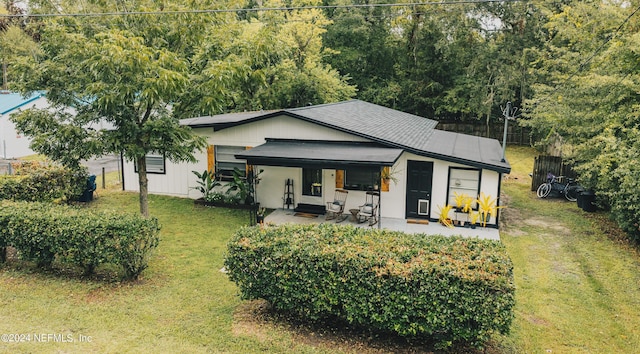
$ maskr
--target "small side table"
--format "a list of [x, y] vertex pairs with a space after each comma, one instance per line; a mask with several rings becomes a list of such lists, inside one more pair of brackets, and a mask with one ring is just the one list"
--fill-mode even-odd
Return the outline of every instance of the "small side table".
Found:
[[352, 220], [355, 222], [359, 221], [358, 220], [357, 214], [358, 214], [360, 210], [358, 209], [349, 209], [349, 210], [352, 215]]

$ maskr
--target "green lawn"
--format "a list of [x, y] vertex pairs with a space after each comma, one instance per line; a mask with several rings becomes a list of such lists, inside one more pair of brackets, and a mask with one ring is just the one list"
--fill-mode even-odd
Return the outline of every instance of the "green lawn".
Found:
[[[100, 269], [100, 276], [88, 279], [77, 276], [67, 277], [65, 269], [42, 274], [16, 262], [0, 269], [0, 334], [17, 334], [30, 335], [29, 343], [0, 343], [0, 352], [37, 353], [133, 352], [138, 353], [174, 352], [187, 353], [306, 352], [310, 353], [367, 352], [410, 351], [405, 347], [387, 347], [373, 340], [338, 337], [307, 329], [295, 330], [280, 323], [252, 320], [257, 306], [241, 301], [234, 286], [220, 270], [227, 241], [237, 227], [248, 221], [247, 212], [195, 207], [191, 200], [167, 197], [150, 196], [150, 210], [162, 223], [161, 243], [150, 265], [137, 283], [120, 283], [112, 279], [110, 269]], [[522, 148], [508, 149], [508, 157], [515, 169], [503, 188], [508, 205], [503, 214], [502, 238], [514, 263], [517, 292], [516, 318], [510, 336], [496, 336], [487, 351], [498, 353], [532, 353], [635, 352], [640, 346], [640, 265], [636, 250], [610, 238], [602, 230], [611, 230], [602, 213], [588, 214], [562, 199], [538, 200], [530, 190], [528, 174], [533, 166], [533, 151]], [[137, 213], [137, 194], [119, 192], [112, 184], [109, 190], [100, 189], [92, 207]], [[55, 341], [62, 338], [48, 335], [63, 335], [65, 340], [74, 339], [73, 343]]]

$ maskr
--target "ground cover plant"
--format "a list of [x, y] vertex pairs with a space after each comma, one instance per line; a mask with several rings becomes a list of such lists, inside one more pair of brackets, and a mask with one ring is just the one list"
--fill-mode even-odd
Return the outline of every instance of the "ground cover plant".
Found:
[[[95, 276], [70, 276], [64, 268], [38, 273], [30, 265], [13, 262], [0, 268], [0, 334], [57, 333], [72, 334], [74, 342], [36, 341], [16, 343], [0, 343], [0, 352], [23, 353], [84, 353], [88, 352], [111, 353], [133, 352], [138, 353], [176, 352], [201, 353], [431, 353], [434, 349], [420, 342], [410, 342], [363, 334], [350, 327], [316, 327], [277, 317], [263, 301], [242, 301], [236, 286], [221, 271], [227, 243], [239, 226], [248, 224], [247, 211], [194, 207], [193, 201], [169, 197], [150, 196], [150, 212], [162, 225], [161, 242], [148, 267], [137, 282], [117, 282], [106, 269], [98, 269]], [[500, 210], [502, 240], [513, 263], [516, 294], [515, 316], [510, 335], [494, 335], [483, 353], [634, 353], [640, 345], [640, 291], [640, 256], [610, 222], [604, 212], [586, 213], [567, 201], [556, 199], [538, 200], [530, 189], [534, 151], [522, 148], [508, 148], [507, 157], [514, 169], [505, 182], [501, 199], [508, 207]], [[118, 178], [114, 173], [106, 184], [114, 188], [105, 190], [99, 186], [96, 199], [88, 207], [103, 210], [137, 212], [137, 194], [123, 193], [112, 182]], [[469, 348], [454, 348], [453, 352], [470, 353]]]

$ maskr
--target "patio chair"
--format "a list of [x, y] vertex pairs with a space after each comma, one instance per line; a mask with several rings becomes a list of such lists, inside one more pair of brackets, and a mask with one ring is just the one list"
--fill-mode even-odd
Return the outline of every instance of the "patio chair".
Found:
[[334, 198], [332, 202], [327, 202], [326, 214], [325, 218], [328, 220], [337, 219], [336, 222], [340, 222], [345, 220], [348, 216], [343, 215], [345, 208], [346, 200], [348, 193], [347, 191], [338, 189], [335, 192]]
[[359, 207], [359, 211], [356, 215], [357, 222], [360, 223], [369, 222], [369, 226], [375, 225], [378, 221], [378, 209], [380, 198], [379, 192], [372, 191], [368, 191], [365, 195], [365, 203]]

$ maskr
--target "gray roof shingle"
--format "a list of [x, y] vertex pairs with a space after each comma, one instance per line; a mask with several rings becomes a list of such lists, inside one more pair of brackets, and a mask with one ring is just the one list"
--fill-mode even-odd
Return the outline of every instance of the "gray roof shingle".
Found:
[[502, 162], [502, 148], [497, 140], [438, 130], [436, 129], [437, 121], [358, 100], [351, 100], [342, 102], [271, 111], [243, 112], [193, 118], [182, 120], [181, 124], [193, 127], [213, 127], [218, 130], [280, 115], [286, 115], [311, 122], [362, 137], [391, 147], [400, 148], [415, 154], [497, 171], [503, 173], [510, 173], [510, 166], [508, 162]]

